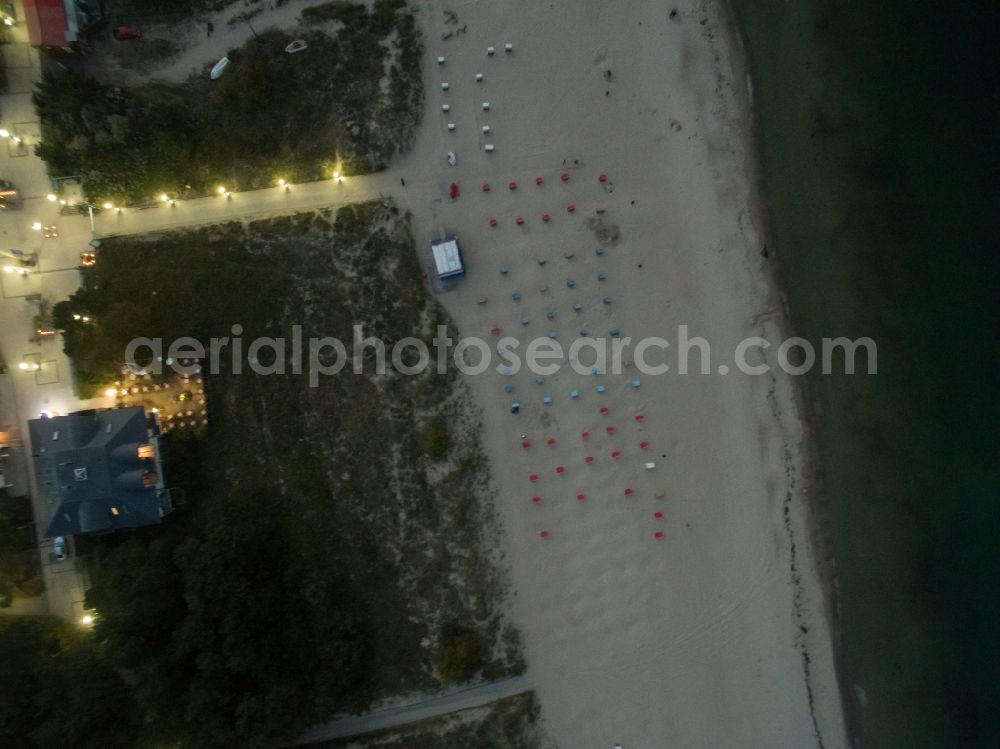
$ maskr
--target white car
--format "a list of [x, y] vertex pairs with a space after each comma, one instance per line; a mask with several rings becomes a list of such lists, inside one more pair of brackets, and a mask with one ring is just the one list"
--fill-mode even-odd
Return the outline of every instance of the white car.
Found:
[[457, 164], [457, 157], [454, 151], [449, 151], [447, 154], [447, 160], [449, 165], [454, 166]]
[[67, 546], [65, 537], [61, 536], [58, 536], [53, 539], [52, 551], [55, 558], [60, 561], [65, 560], [67, 555]]

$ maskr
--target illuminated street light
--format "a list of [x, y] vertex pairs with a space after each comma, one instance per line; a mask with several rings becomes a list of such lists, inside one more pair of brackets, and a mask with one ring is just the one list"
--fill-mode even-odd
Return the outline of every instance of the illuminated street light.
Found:
[[341, 175], [339, 171], [334, 171], [333, 174], [333, 179], [339, 181], [341, 180]]
[[75, 320], [79, 320], [81, 319], [81, 315], [79, 314], [73, 314], [73, 319]]
[[160, 195], [160, 200], [163, 202], [169, 202], [170, 199], [166, 193], [164, 193]]
[[65, 199], [61, 199], [60, 198], [59, 203], [61, 206], [65, 206], [67, 205], [67, 201]]
[[23, 362], [23, 361], [19, 363], [19, 369], [23, 370], [27, 370], [29, 368], [29, 364], [26, 362]]
[[102, 204], [102, 206], [105, 210], [109, 210], [113, 208], [113, 204], [109, 201], [107, 201]]
[[49, 202], [56, 202], [57, 198], [58, 197], [54, 194], [50, 193], [46, 196]]
[[7, 129], [3, 128], [0, 128], [0, 137], [6, 138], [10, 137], [10, 133]]
[[225, 187], [220, 185], [217, 189], [217, 193], [220, 195], [226, 195], [227, 191]]
[[283, 187], [287, 184], [286, 183], [285, 179], [281, 178], [280, 177], [277, 181], [278, 185]]
[[42, 228], [42, 224], [39, 222], [33, 222], [31, 226], [32, 230], [40, 231]]
[[93, 624], [94, 618], [91, 614], [86, 614], [80, 620], [81, 624], [85, 626], [89, 626]]
[[117, 396], [118, 392], [117, 388], [109, 388], [104, 391], [105, 397], [112, 398]]

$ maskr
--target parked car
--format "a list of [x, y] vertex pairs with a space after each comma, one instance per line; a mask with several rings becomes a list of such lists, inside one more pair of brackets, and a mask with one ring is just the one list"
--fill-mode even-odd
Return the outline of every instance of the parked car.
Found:
[[60, 561], [65, 560], [67, 556], [67, 546], [65, 536], [58, 536], [53, 539], [53, 556]]

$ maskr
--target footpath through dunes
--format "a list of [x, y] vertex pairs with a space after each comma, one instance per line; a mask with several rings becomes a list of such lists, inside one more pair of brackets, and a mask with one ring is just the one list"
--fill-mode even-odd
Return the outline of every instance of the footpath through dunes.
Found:
[[[414, 151], [399, 161], [401, 203], [412, 210], [418, 246], [446, 232], [460, 236], [470, 275], [440, 297], [467, 336], [516, 338], [522, 348], [536, 336], [565, 345], [580, 336], [665, 337], [674, 348], [650, 350], [649, 360], [672, 364], [668, 375], [574, 371], [566, 357], [555, 374], [489, 370], [468, 380], [484, 410], [485, 444], [493, 459], [516, 597], [514, 607], [546, 728], [559, 746], [817, 746], [842, 746], [845, 741], [821, 593], [806, 539], [806, 509], [796, 483], [802, 470], [804, 436], [790, 378], [780, 374], [751, 378], [735, 372], [732, 352], [743, 337], [762, 334], [777, 342], [785, 326], [761, 248], [747, 163], [748, 112], [742, 71], [730, 45], [730, 28], [714, 3], [683, 4], [675, 16], [659, 2], [632, 4], [628, 12], [589, 0], [528, 7], [449, 4], [465, 33], [456, 34], [436, 3], [425, 13], [427, 114]], [[676, 338], [680, 324], [712, 343], [712, 375], [677, 374]], [[799, 576], [793, 579], [790, 552], [797, 543]], [[461, 188], [457, 201], [447, 197], [451, 181]]]

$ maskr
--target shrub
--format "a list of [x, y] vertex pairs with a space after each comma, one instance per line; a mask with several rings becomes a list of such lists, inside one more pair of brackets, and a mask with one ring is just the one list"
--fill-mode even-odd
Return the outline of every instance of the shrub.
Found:
[[448, 424], [443, 416], [436, 416], [424, 431], [422, 440], [425, 454], [431, 459], [440, 460], [447, 454], [451, 446], [451, 432]]
[[446, 628], [442, 634], [435, 658], [435, 668], [440, 679], [447, 683], [458, 683], [467, 681], [474, 677], [487, 662], [488, 649], [482, 636], [474, 630], [461, 625], [453, 624]]

